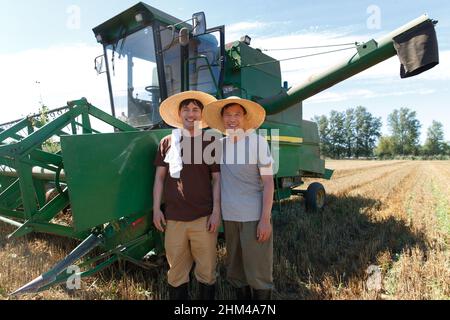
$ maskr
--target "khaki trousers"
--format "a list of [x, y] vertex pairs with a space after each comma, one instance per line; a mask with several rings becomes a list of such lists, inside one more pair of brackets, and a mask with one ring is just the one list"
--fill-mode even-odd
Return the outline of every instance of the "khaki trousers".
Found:
[[168, 283], [174, 288], [189, 282], [189, 274], [195, 261], [195, 266], [194, 273], [197, 280], [204, 284], [210, 285], [216, 283], [217, 239], [218, 233], [210, 233], [207, 229], [207, 222], [210, 217], [204, 217], [191, 222], [187, 222], [168, 220], [167, 222], [165, 238], [165, 245], [166, 255], [170, 268], [168, 272]]
[[248, 285], [254, 289], [261, 290], [273, 289], [273, 232], [269, 240], [263, 243], [257, 243], [257, 231], [258, 221], [250, 222], [244, 222], [224, 221], [225, 237], [227, 253], [226, 263], [227, 269], [227, 279], [230, 284], [236, 288], [240, 288]]

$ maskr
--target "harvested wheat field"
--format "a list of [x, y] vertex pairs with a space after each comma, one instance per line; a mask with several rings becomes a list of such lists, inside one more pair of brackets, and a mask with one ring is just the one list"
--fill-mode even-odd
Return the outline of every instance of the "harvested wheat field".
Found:
[[[318, 213], [305, 213], [303, 201], [299, 196], [283, 202], [281, 212], [274, 212], [275, 247], [274, 254], [275, 299], [450, 299], [450, 161], [328, 161], [327, 167], [337, 170], [330, 181], [322, 181], [328, 194], [327, 206]], [[63, 286], [57, 286], [43, 293], [24, 296], [19, 299], [167, 299], [168, 294], [165, 282], [166, 264], [149, 271], [140, 269], [128, 263], [120, 263], [92, 277], [83, 279], [81, 290], [69, 291]], [[48, 269], [72, 250], [77, 242], [46, 235], [35, 235], [9, 242], [4, 237], [14, 229], [1, 223], [0, 228], [0, 299], [8, 299], [8, 294]], [[234, 299], [233, 292], [224, 279], [225, 271], [223, 260], [225, 252], [222, 240], [218, 249], [219, 263], [218, 299]], [[195, 299], [197, 288], [192, 280], [191, 293]]]

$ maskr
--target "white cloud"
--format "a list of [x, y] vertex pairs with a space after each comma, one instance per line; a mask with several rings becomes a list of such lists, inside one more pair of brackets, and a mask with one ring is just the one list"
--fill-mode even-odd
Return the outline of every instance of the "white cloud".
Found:
[[[93, 59], [103, 52], [98, 46], [88, 46], [81, 43], [67, 46], [57, 46], [44, 49], [36, 49], [24, 51], [16, 54], [6, 54], [0, 55], [0, 69], [3, 75], [0, 79], [0, 86], [2, 90], [2, 111], [0, 115], [0, 122], [2, 123], [24, 117], [32, 113], [36, 113], [39, 108], [40, 95], [47, 106], [52, 109], [64, 106], [69, 101], [85, 97], [94, 105], [106, 111], [110, 110], [106, 78], [105, 74], [98, 76], [94, 68]], [[40, 81], [40, 86], [35, 82]]]
[[338, 102], [347, 100], [351, 98], [366, 98], [375, 96], [375, 92], [365, 89], [361, 89], [359, 90], [352, 90], [344, 92], [331, 92], [325, 91], [308, 99], [308, 103], [319, 103]]
[[[320, 32], [310, 32], [299, 34], [293, 34], [282, 36], [254, 39], [252, 46], [256, 48], [269, 49], [291, 48], [316, 46], [353, 43], [362, 39], [347, 36], [342, 33], [327, 31]], [[281, 69], [283, 73], [283, 80], [287, 81], [291, 84], [298, 84], [305, 80], [310, 76], [319, 72], [329, 67], [346, 58], [352, 54], [353, 50], [347, 50], [338, 52], [286, 61], [281, 61]], [[350, 46], [312, 49], [277, 51], [267, 51], [265, 53], [274, 58], [280, 60], [334, 50], [350, 47]]]
[[353, 99], [369, 99], [385, 97], [401, 96], [410, 95], [427, 95], [435, 93], [437, 91], [434, 89], [406, 90], [400, 91], [393, 91], [387, 92], [383, 89], [375, 90], [360, 89], [358, 90], [349, 90], [341, 92], [331, 91], [325, 91], [314, 96], [308, 99], [308, 104], [315, 104], [346, 101]]
[[247, 31], [251, 30], [260, 29], [268, 25], [268, 23], [261, 22], [257, 21], [252, 21], [254, 22], [245, 21], [247, 22], [241, 22], [233, 24], [226, 26], [226, 31], [232, 33], [240, 31]]
[[226, 41], [230, 42], [239, 40], [243, 35], [248, 35], [253, 38], [260, 35], [264, 35], [268, 31], [270, 27], [285, 25], [289, 24], [289, 21], [277, 22], [272, 22], [250, 21], [242, 21], [234, 24], [226, 25], [225, 29], [226, 35]]

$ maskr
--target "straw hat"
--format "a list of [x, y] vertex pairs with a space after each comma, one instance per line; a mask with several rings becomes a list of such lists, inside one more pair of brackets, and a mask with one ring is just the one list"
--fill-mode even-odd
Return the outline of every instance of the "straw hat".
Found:
[[[190, 99], [194, 99], [200, 101], [204, 107], [209, 104], [218, 100], [216, 98], [206, 93], [198, 91], [185, 91], [187, 92], [182, 92], [169, 97], [161, 104], [159, 109], [162, 119], [168, 124], [173, 127], [179, 128], [183, 128], [183, 123], [179, 115], [179, 108], [181, 103], [186, 100]], [[206, 121], [200, 121], [200, 128], [203, 129], [207, 127]]]
[[242, 106], [247, 112], [245, 116], [244, 129], [246, 131], [250, 129], [256, 129], [260, 127], [263, 123], [265, 121], [266, 113], [265, 109], [262, 106], [255, 102], [237, 97], [233, 96], [226, 99], [220, 100], [213, 102], [206, 106], [203, 114], [203, 118], [210, 127], [218, 130], [225, 134], [226, 134], [226, 130], [223, 123], [221, 112], [224, 106], [231, 104], [237, 104]]

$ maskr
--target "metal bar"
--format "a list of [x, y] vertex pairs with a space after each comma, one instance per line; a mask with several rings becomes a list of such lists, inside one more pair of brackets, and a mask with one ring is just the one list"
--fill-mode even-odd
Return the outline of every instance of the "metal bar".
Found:
[[[69, 107], [65, 106], [63, 107], [51, 110], [47, 112], [48, 115], [54, 113], [62, 111], [67, 109]], [[15, 120], [6, 123], [0, 124], [0, 127], [6, 126], [17, 123], [23, 121], [23, 118]], [[34, 114], [28, 117], [28, 119], [31, 118], [35, 118], [41, 116], [41, 113], [37, 113], [39, 114]]]
[[46, 201], [46, 185], [45, 187], [46, 182], [42, 180], [37, 179], [33, 179], [35, 192], [36, 193], [36, 197], [38, 201], [39, 207], [40, 208], [45, 205]]
[[30, 156], [33, 160], [52, 164], [56, 166], [60, 166], [62, 163], [62, 156], [57, 154], [51, 153], [36, 149], [31, 152]]
[[91, 234], [65, 258], [54, 266], [53, 268], [14, 292], [13, 291], [12, 295], [17, 295], [32, 292], [36, 292], [42, 287], [54, 282], [59, 274], [65, 270], [71, 265], [75, 262], [80, 259], [100, 244], [103, 238], [97, 235]]
[[18, 238], [30, 233], [34, 231], [30, 226], [30, 222], [31, 223], [29, 220], [24, 223], [16, 230], [12, 233], [7, 236], [7, 239]]
[[9, 207], [9, 198], [17, 194], [18, 193], [20, 193], [20, 188], [19, 179], [16, 179], [13, 183], [8, 186], [4, 191], [0, 193], [0, 202], [8, 207]]
[[188, 69], [189, 63], [189, 59], [186, 59], [183, 64], [184, 68], [184, 72], [183, 73], [185, 78], [184, 81], [185, 85], [184, 87], [186, 91], [189, 91], [190, 89], [190, 82], [189, 67]]
[[159, 81], [161, 101], [165, 101], [168, 97], [168, 93], [164, 65], [164, 60], [163, 49], [161, 45], [161, 30], [160, 32], [161, 23], [157, 20], [155, 20], [153, 26], [154, 45], [155, 47], [158, 76], [158, 81]]
[[51, 223], [39, 222], [33, 222], [28, 225], [33, 228], [33, 232], [37, 232], [55, 235], [66, 237], [79, 240], [84, 238], [87, 234], [84, 232], [79, 232], [75, 231], [72, 227], [55, 224]]
[[2, 216], [6, 216], [12, 218], [14, 218], [25, 219], [24, 212], [22, 211], [12, 210], [8, 208], [0, 207], [0, 215]]
[[16, 134], [19, 131], [23, 129], [28, 126], [29, 121], [27, 117], [26, 119], [21, 120], [20, 122], [8, 129], [0, 133], [0, 141], [4, 141], [5, 139], [10, 138], [12, 134]]
[[17, 134], [13, 134], [8, 138], [11, 138], [17, 140], [17, 142], [18, 142], [24, 139], [24, 137], [16, 133]]
[[[13, 160], [9, 158], [4, 157], [0, 157], [0, 165], [2, 165], [6, 166], [10, 168], [15, 168], [15, 164]], [[1, 173], [4, 173], [0, 171], [0, 175], [4, 175]]]
[[135, 264], [136, 265], [146, 269], [156, 266], [157, 265], [152, 265], [146, 264], [126, 254], [127, 251], [131, 251], [132, 250], [136, 247], [140, 245], [148, 239], [152, 237], [152, 231], [150, 231], [142, 236], [132, 241], [131, 241], [127, 244], [123, 245], [123, 249], [117, 252], [117, 253], [121, 259], [127, 260]]
[[[77, 122], [75, 122], [76, 125], [83, 129], [83, 134], [96, 133], [100, 133], [102, 132], [92, 129], [92, 127], [89, 119], [89, 127], [86, 127], [83, 123]], [[89, 132], [86, 132], [87, 131]]]
[[52, 171], [56, 171], [56, 168], [39, 161], [35, 161], [34, 159], [23, 159], [22, 162], [31, 166], [32, 167], [39, 167]]
[[[52, 168], [51, 170], [44, 170], [41, 172], [37, 172], [35, 168], [32, 173], [33, 178], [48, 181], [54, 181], [56, 178], [56, 173], [59, 169]], [[17, 177], [19, 176], [17, 172], [18, 171], [0, 171], [0, 176], [13, 177]], [[63, 172], [61, 173], [60, 174], [60, 181], [65, 182], [65, 173]]]
[[103, 111], [91, 105], [89, 105], [89, 114], [100, 120], [101, 120], [110, 125], [120, 130], [125, 131], [137, 131], [139, 130], [130, 125], [115, 118]]
[[280, 214], [282, 214], [282, 210], [281, 199], [280, 193], [279, 178], [278, 179], [276, 175], [275, 176], [276, 187], [277, 199], [278, 207]]
[[9, 144], [5, 145], [0, 145], [0, 157], [3, 156], [12, 156], [17, 150], [18, 149], [16, 144]]
[[61, 136], [70, 135], [70, 134], [62, 130], [61, 130], [55, 134], [58, 136]]
[[[215, 87], [216, 91], [216, 96], [219, 97], [220, 97], [220, 91], [217, 83], [211, 68], [211, 66], [207, 57], [203, 55], [199, 55], [199, 56], [192, 57], [186, 60], [185, 63], [188, 66], [191, 60], [195, 61], [199, 59], [203, 59], [206, 61], [206, 65], [209, 71], [210, 75]], [[188, 90], [189, 88], [189, 81], [187, 80]], [[199, 68], [196, 69], [196, 70], [198, 74]]]
[[112, 251], [114, 252], [120, 252], [129, 250], [145, 241], [149, 238], [151, 237], [151, 231], [139, 237], [117, 247]]
[[[90, 131], [92, 131], [88, 133], [101, 133], [101, 132], [94, 129], [93, 130], [91, 126]], [[85, 129], [85, 128], [83, 124], [78, 122], [75, 122], [75, 124], [84, 129]], [[64, 134], [67, 135], [69, 134]]]
[[81, 108], [73, 108], [73, 109], [54, 120], [38, 130], [15, 145], [0, 146], [0, 155], [9, 155], [12, 153], [13, 155], [18, 154], [24, 155], [29, 154], [31, 150], [35, 149], [41, 145], [45, 141], [55, 134], [55, 132], [60, 130], [68, 124], [75, 118], [81, 114], [82, 110]]
[[22, 224], [13, 220], [0, 216], [0, 221], [4, 222], [10, 225], [17, 227], [22, 227]]
[[216, 98], [223, 98], [223, 89], [222, 91], [225, 74], [225, 59], [226, 55], [225, 42], [225, 27], [224, 25], [212, 28], [206, 30], [206, 33], [210, 33], [218, 31], [220, 34], [220, 44], [221, 56], [220, 60], [221, 64], [221, 70], [219, 78], [219, 86], [218, 84], [219, 90], [219, 96]]
[[117, 254], [121, 259], [126, 260], [140, 267], [148, 270], [149, 269], [153, 267], [157, 267], [157, 264], [151, 264], [143, 262], [139, 260], [133, 258], [127, 255], [122, 253], [119, 253]]
[[[92, 276], [94, 274], [104, 269], [114, 263], [118, 260], [118, 256], [112, 256], [112, 257], [89, 270], [77, 274], [75, 274], [81, 278]], [[38, 293], [46, 290], [55, 285], [60, 284], [67, 281], [71, 276], [74, 276], [71, 274], [67, 274], [61, 273], [56, 279], [56, 280], [38, 289]]]
[[100, 255], [96, 257], [90, 259], [81, 264], [80, 267], [93, 263], [97, 261], [110, 255], [116, 254], [124, 250], [127, 250], [134, 247], [134, 246], [139, 245], [143, 242], [145, 241], [152, 236], [152, 231], [149, 232], [125, 244], [117, 246], [115, 248], [103, 253]]
[[21, 161], [17, 160], [16, 162], [16, 166], [19, 178], [20, 187], [23, 204], [25, 217], [29, 221], [38, 211], [36, 200], [34, 187], [32, 173], [32, 168], [30, 165], [22, 163]]
[[109, 93], [111, 108], [111, 113], [114, 118], [115, 116], [115, 111], [114, 100], [112, 90], [111, 77], [110, 73], [108, 57], [106, 49], [106, 48], [105, 44], [103, 47], [105, 59], [105, 64], [107, 71], [107, 78]]
[[30, 120], [27, 126], [28, 131], [28, 135], [32, 134], [34, 132], [34, 128], [32, 123], [31, 122]]
[[184, 69], [185, 64], [186, 63], [182, 62], [189, 58], [189, 46], [180, 46], [180, 56], [181, 60], [180, 67], [180, 77], [181, 85], [180, 87], [182, 92], [186, 91], [185, 76], [185, 67]]
[[40, 210], [39, 214], [36, 219], [38, 221], [49, 221], [57, 214], [66, 207], [70, 203], [69, 198], [68, 192], [66, 189], [63, 193], [59, 194], [53, 199], [49, 202]]
[[[77, 117], [75, 117], [71, 119], [70, 124], [72, 132], [72, 135], [76, 135], [77, 133], [76, 118]], [[73, 110], [72, 106], [71, 108], [70, 106], [70, 110]]]

